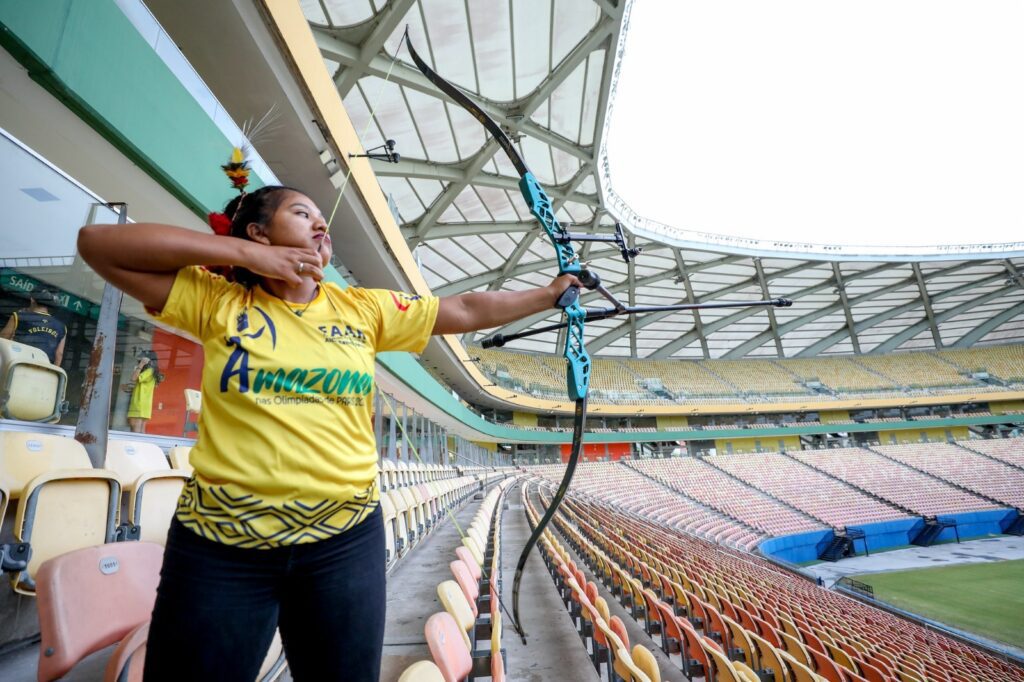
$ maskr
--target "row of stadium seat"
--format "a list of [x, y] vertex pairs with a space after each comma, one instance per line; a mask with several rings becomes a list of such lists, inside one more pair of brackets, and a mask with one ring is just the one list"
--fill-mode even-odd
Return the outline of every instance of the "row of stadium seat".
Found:
[[879, 446], [872, 449], [878, 453], [931, 475], [1014, 508], [1024, 509], [1024, 471], [952, 444], [938, 443], [934, 444], [915, 444]]
[[625, 464], [670, 488], [734, 518], [739, 519], [768, 536], [784, 535], [821, 528], [822, 522], [740, 482], [699, 459], [687, 457], [658, 460], [641, 460], [631, 461]]
[[[433, 660], [414, 663], [401, 674], [400, 682], [460, 682], [468, 678], [490, 677], [497, 682], [505, 680], [504, 654], [501, 645], [502, 630], [501, 603], [501, 518], [506, 493], [515, 482], [515, 478], [506, 478], [487, 493], [455, 554], [457, 558], [449, 564], [453, 579], [443, 581], [437, 587], [437, 595], [445, 610], [430, 616], [425, 623], [425, 636]], [[475, 647], [482, 642], [487, 648], [479, 650]]]
[[791, 453], [797, 459], [819, 470], [897, 505], [917, 515], [929, 516], [994, 508], [998, 505], [969, 492], [954, 487], [921, 472], [913, 470], [865, 448], [837, 448], [826, 450], [810, 450]]
[[776, 679], [845, 682], [852, 680], [951, 681], [1024, 679], [1023, 671], [974, 648], [889, 613], [822, 588], [750, 554], [737, 552], [571, 496], [555, 520], [560, 532], [603, 582], [630, 607], [644, 626], [690, 679], [701, 675], [710, 680], [753, 680], [740, 664], [764, 674], [773, 669]]
[[[698, 401], [703, 402], [735, 402], [741, 397], [758, 396], [765, 399], [791, 399], [795, 396], [813, 396], [819, 399], [829, 398], [806, 386], [815, 381], [841, 398], [864, 397], [900, 397], [904, 391], [920, 389], [939, 393], [970, 388], [994, 391], [1000, 388], [973, 378], [972, 373], [983, 371], [1007, 384], [1024, 382], [1024, 346], [1011, 345], [971, 350], [897, 353], [881, 355], [771, 360], [764, 359], [679, 361], [671, 360], [598, 359], [594, 361], [591, 387], [597, 397], [613, 402], [651, 404]], [[480, 357], [483, 370], [500, 385], [547, 397], [561, 395], [562, 359], [552, 356], [474, 348], [472, 352]]]
[[[968, 441], [961, 444], [914, 444], [868, 448], [842, 448], [774, 453], [723, 455], [700, 458], [684, 457], [650, 460], [622, 460], [617, 463], [584, 463], [579, 465], [573, 489], [608, 503], [732, 547], [751, 550], [761, 539], [830, 527], [839, 528], [914, 516], [928, 516], [1009, 507], [1024, 508], [1024, 439]], [[530, 467], [530, 471], [555, 483], [564, 473], [564, 465]]]
[[[119, 540], [146, 540], [162, 544], [182, 487], [190, 474], [173, 468], [160, 448], [150, 443], [110, 439], [103, 469], [93, 468], [84, 446], [72, 438], [45, 434], [5, 431], [0, 433], [0, 517], [3, 529], [0, 541], [10, 542], [13, 549], [31, 547], [31, 558], [19, 563], [20, 570], [12, 571], [12, 585], [16, 592], [29, 595], [34, 593], [34, 575], [44, 561], [69, 551]], [[12, 524], [3, 516], [8, 501], [17, 502], [17, 511]]]
[[399, 487], [447, 479], [457, 477], [458, 473], [455, 469], [438, 464], [385, 459], [381, 462], [380, 471], [380, 491], [385, 492]]
[[[660, 669], [651, 652], [638, 643], [631, 649], [628, 633], [624, 624], [618, 616], [612, 616], [605, 599], [599, 595], [596, 584], [587, 580], [551, 529], [545, 529], [539, 544], [542, 556], [597, 672], [611, 682], [621, 680], [632, 682], [661, 682]], [[528, 485], [524, 485], [521, 492], [524, 508], [534, 528], [539, 521], [540, 515], [529, 500]]]
[[[486, 476], [474, 474], [401, 485], [380, 493], [380, 505], [383, 513], [386, 537], [386, 564], [389, 571], [394, 568], [398, 560], [402, 558], [443, 521], [448, 513], [474, 494], [486, 480]], [[447, 476], [449, 470], [433, 470], [443, 476]], [[386, 460], [382, 467], [382, 477], [387, 470], [383, 468], [390, 460]]]
[[[192, 474], [188, 446], [173, 447], [168, 456], [154, 443], [109, 439], [104, 468], [94, 469], [83, 445], [70, 437], [3, 430], [0, 435], [0, 540], [9, 543], [12, 587], [26, 596], [34, 593], [34, 575], [45, 560], [81, 548], [122, 540], [141, 540], [162, 545], [184, 483]], [[446, 511], [472, 494], [484, 474], [460, 475], [456, 470], [438, 465], [413, 464], [392, 468], [387, 461], [381, 471], [382, 488], [389, 479], [390, 491], [381, 493], [381, 505], [388, 525], [388, 565], [406, 554], [439, 521]], [[17, 512], [13, 521], [6, 518], [7, 507], [17, 503]]]
[[[660, 486], [652, 485], [650, 480], [629, 467], [595, 463], [579, 463], [573, 481], [573, 491], [602, 501], [615, 507], [658, 520], [684, 531], [706, 537], [724, 545], [751, 550], [766, 536], [740, 521]], [[556, 465], [529, 467], [530, 472], [544, 477], [553, 482], [559, 481], [564, 473], [564, 466]]]

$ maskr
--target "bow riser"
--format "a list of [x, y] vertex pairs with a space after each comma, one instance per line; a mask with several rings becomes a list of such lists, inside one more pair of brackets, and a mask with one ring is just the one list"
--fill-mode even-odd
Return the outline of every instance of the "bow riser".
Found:
[[[519, 183], [522, 194], [532, 215], [538, 220], [548, 236], [554, 248], [558, 262], [559, 274], [579, 275], [582, 270], [578, 257], [568, 240], [561, 240], [558, 236], [564, 234], [553, 211], [552, 202], [531, 172], [526, 172]], [[587, 395], [591, 368], [591, 360], [585, 348], [584, 339], [584, 327], [586, 312], [577, 299], [564, 309], [568, 329], [564, 354], [567, 365], [567, 393], [573, 401], [579, 400]]]

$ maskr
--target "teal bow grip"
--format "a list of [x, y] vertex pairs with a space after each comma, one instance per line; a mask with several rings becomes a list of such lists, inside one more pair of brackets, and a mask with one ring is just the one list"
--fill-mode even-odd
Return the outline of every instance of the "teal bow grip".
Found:
[[581, 266], [570, 243], [558, 243], [555, 238], [556, 232], [563, 232], [553, 212], [551, 200], [531, 172], [526, 172], [522, 177], [519, 184], [521, 192], [531, 212], [541, 223], [553, 245], [558, 260], [559, 274], [569, 274], [578, 275], [581, 270]]

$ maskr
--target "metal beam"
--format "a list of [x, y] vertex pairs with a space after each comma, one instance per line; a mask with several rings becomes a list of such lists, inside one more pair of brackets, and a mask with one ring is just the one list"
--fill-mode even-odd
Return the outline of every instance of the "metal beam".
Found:
[[920, 267], [919, 263], [915, 262], [911, 264], [919, 289], [920, 299], [923, 304], [927, 319], [930, 324], [933, 340], [936, 350], [941, 350], [943, 346], [940, 333], [932, 307], [930, 299]]
[[[983, 295], [942, 312], [935, 316], [935, 320], [940, 323], [962, 313], [1015, 290], [1017, 285], [1011, 285]], [[924, 319], [896, 334], [877, 346], [873, 352], [882, 353], [891, 352], [907, 341], [929, 327], [932, 323], [926, 316]], [[934, 298], [938, 299], [938, 295]]]
[[[891, 285], [877, 289], [847, 302], [847, 306], [852, 310], [854, 306], [876, 298], [880, 295], [914, 285], [916, 279], [912, 276]], [[849, 335], [850, 331], [845, 327], [799, 352], [796, 357], [812, 357], [826, 348], [830, 347]], [[781, 327], [779, 332], [784, 335], [791, 331], [840, 309], [844, 305], [840, 302], [801, 317]], [[964, 262], [954, 266], [925, 275], [925, 280], [941, 276], [947, 276], [964, 269], [977, 266], [976, 262]], [[847, 276], [844, 281], [849, 282], [882, 269], [890, 269], [899, 265], [887, 263], [882, 266]], [[914, 307], [918, 304], [916, 300], [881, 314], [888, 315], [887, 319]], [[854, 324], [853, 336], [863, 328], [863, 322]], [[732, 357], [731, 352], [726, 357]]]
[[[785, 357], [783, 347], [779, 333], [774, 308], [770, 307], [767, 309], [769, 321], [769, 327], [774, 336], [777, 352], [777, 356], [781, 359]], [[763, 300], [769, 300], [771, 296], [762, 266], [760, 257], [753, 259], [758, 280], [761, 288]]]
[[376, 23], [370, 34], [360, 45], [358, 62], [347, 67], [340, 72], [335, 80], [339, 96], [343, 99], [363, 74], [363, 70], [358, 66], [370, 61], [371, 57], [379, 53], [387, 39], [404, 18], [408, 11], [413, 5], [416, 0], [393, 0], [373, 19]]
[[[548, 75], [536, 89], [517, 108], [517, 113], [524, 120], [528, 119], [574, 71], [601, 43], [607, 40], [615, 24], [607, 19], [602, 21], [579, 43], [570, 52]], [[500, 148], [493, 136], [489, 138], [483, 148], [477, 153], [465, 171], [466, 176], [460, 181], [449, 185], [430, 207], [417, 223], [416, 230], [417, 238], [422, 239], [429, 233], [439, 216], [446, 210]]]
[[[694, 304], [698, 303], [698, 299], [694, 294], [694, 290], [690, 281], [684, 259], [679, 249], [673, 249], [674, 258], [675, 258], [678, 271], [682, 279], [687, 296], [686, 302], [690, 304]], [[706, 336], [704, 332], [702, 318], [699, 310], [693, 310], [694, 327], [700, 342], [703, 357], [705, 360], [710, 359], [710, 355], [709, 348]]]
[[951, 346], [958, 348], [970, 347], [975, 343], [984, 338], [987, 334], [1018, 315], [1024, 315], [1024, 302], [1022, 302], [996, 315], [973, 329]]
[[[391, 68], [389, 82], [455, 104], [452, 100], [442, 93], [416, 69], [401, 62], [395, 63], [392, 69], [392, 59], [381, 55], [375, 56], [366, 64], [359, 62], [360, 52], [359, 46], [348, 43], [332, 35], [329, 30], [311, 26], [318, 47], [323, 56], [348, 67], [361, 65], [364, 74], [384, 79]], [[464, 93], [503, 127], [513, 132], [522, 132], [542, 142], [567, 153], [585, 162], [594, 162], [593, 154], [572, 141], [536, 124], [527, 118], [509, 118], [510, 105], [492, 102], [464, 91]]]
[[[856, 332], [860, 333], [887, 320], [919, 307], [921, 299], [917, 299], [896, 307], [856, 323]], [[813, 344], [797, 355], [797, 357], [812, 357], [831, 347], [843, 339], [846, 335], [846, 330], [839, 330]], [[994, 275], [979, 281], [965, 284], [936, 294], [932, 297], [933, 301], [941, 300], [953, 295], [961, 294], [977, 287], [1000, 279], [1002, 275]], [[880, 291], [872, 292], [850, 302], [853, 307], [869, 298], [874, 298], [892, 289], [883, 287]], [[943, 273], [947, 273], [977, 264], [968, 262], [957, 266], [925, 275], [926, 280]], [[908, 286], [913, 284], [914, 278], [910, 277]]]
[[415, 228], [415, 237], [410, 242], [410, 247], [412, 247], [426, 236], [437, 220], [472, 181], [499, 148], [497, 141], [493, 138], [489, 138], [484, 146], [473, 158], [459, 181], [450, 183], [434, 201], [424, 214], [420, 217]]
[[[489, 222], [441, 223], [431, 230], [429, 242], [438, 239], [485, 235], [490, 234], [503, 234], [525, 232], [529, 232], [538, 228], [538, 222], [532, 219], [527, 221]], [[590, 230], [590, 234], [613, 234], [613, 228], [606, 226], [602, 226], [596, 230]], [[412, 236], [414, 227], [402, 226], [403, 236], [408, 238]]]
[[849, 334], [855, 354], [860, 355], [861, 353], [859, 341], [855, 331], [855, 325], [840, 267], [838, 262], [832, 261], [832, 267], [837, 290], [839, 294], [844, 313]]
[[610, 0], [593, 0], [599, 6], [604, 13], [610, 17], [617, 19], [621, 18], [622, 10], [621, 6], [617, 6]]
[[[695, 326], [693, 330], [657, 350], [649, 357], [656, 358], [667, 358], [676, 350], [687, 345], [699, 337]], [[756, 276], [714, 291], [700, 297], [701, 302], [706, 302], [720, 298], [757, 284]], [[621, 325], [588, 342], [588, 348], [598, 350], [625, 334], [625, 328]], [[758, 307], [739, 311], [739, 312], [703, 327], [701, 332], [705, 337], [722, 327], [717, 323], [726, 320], [735, 321], [762, 311]], [[638, 329], [677, 313], [672, 311], [651, 313], [637, 320]], [[766, 276], [768, 280], [784, 277], [808, 268], [807, 262]], [[828, 286], [828, 281], [811, 286], [812, 290]], [[797, 292], [791, 296], [807, 295], [814, 292], [806, 289], [801, 292]], [[686, 303], [689, 299], [689, 294], [686, 299], [682, 299], [674, 303]], [[691, 274], [697, 271], [697, 266], [689, 269]]]
[[[705, 325], [704, 331], [708, 335], [748, 317], [762, 312], [757, 308], [747, 308]], [[692, 331], [682, 337], [658, 349], [651, 357], [660, 359], [670, 357], [678, 349], [684, 347], [694, 340], [695, 336]], [[830, 278], [787, 295], [794, 302], [803, 297], [828, 288], [833, 284]], [[856, 277], [866, 277], [878, 272], [892, 268], [887, 264], [857, 273]], [[784, 324], [779, 327], [779, 335], [784, 335], [800, 320], [806, 319], [802, 317], [796, 320]], [[830, 313], [827, 308], [807, 314], [810, 316], [822, 316]], [[767, 332], [760, 335], [765, 337], [762, 343], [770, 338]], [[704, 296], [701, 301], [709, 301], [711, 296]], [[771, 279], [780, 273], [772, 275], [766, 275], [767, 279]], [[730, 359], [728, 353], [725, 358]]]
[[[452, 164], [444, 164], [427, 161], [402, 158], [398, 165], [375, 160], [369, 161], [377, 177], [419, 178], [437, 181], [448, 184], [456, 183], [464, 186], [470, 184], [520, 192], [519, 179], [495, 174], [480, 172], [472, 176], [468, 173], [474, 162], [463, 162]], [[545, 187], [547, 194], [554, 200], [571, 201], [595, 208], [600, 206], [600, 198], [596, 195], [581, 194], [574, 191], [590, 173], [584, 165], [580, 170], [584, 176], [576, 183], [576, 176], [567, 183]]]

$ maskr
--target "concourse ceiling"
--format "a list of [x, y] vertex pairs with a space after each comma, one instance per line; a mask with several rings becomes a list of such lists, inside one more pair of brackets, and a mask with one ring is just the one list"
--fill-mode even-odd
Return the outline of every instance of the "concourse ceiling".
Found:
[[[373, 161], [382, 189], [428, 284], [439, 295], [491, 290], [515, 290], [546, 284], [555, 273], [553, 249], [520, 197], [516, 170], [475, 119], [440, 93], [418, 72], [400, 39], [407, 27], [420, 55], [442, 76], [457, 85], [504, 127], [553, 201], [559, 221], [576, 232], [610, 232], [624, 204], [608, 185], [610, 177], [601, 145], [629, 14], [627, 0], [301, 0], [322, 56], [366, 150], [395, 139], [401, 162]], [[642, 306], [696, 302], [751, 301], [780, 297], [793, 298], [793, 307], [646, 314], [586, 323], [587, 349], [604, 357], [683, 358], [802, 357], [1024, 342], [1024, 254], [1002, 251], [902, 260], [845, 253], [841, 256], [729, 247], [726, 240], [701, 244], [656, 241], [649, 233], [631, 233], [626, 234], [643, 252], [632, 264], [625, 264], [612, 244], [575, 244], [582, 257], [624, 303]], [[556, 331], [515, 342], [514, 350], [556, 353]], [[507, 334], [560, 319], [554, 310], [502, 328]], [[583, 303], [603, 308], [603, 298], [587, 292]]]

